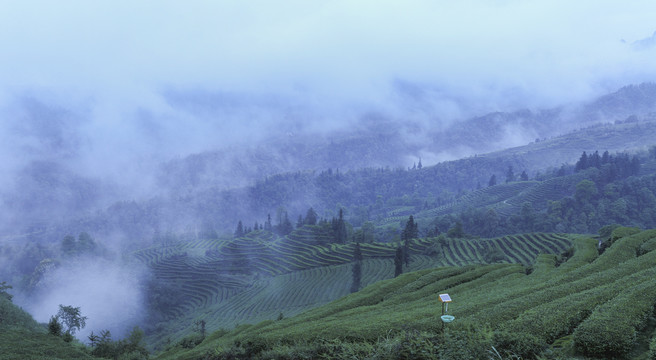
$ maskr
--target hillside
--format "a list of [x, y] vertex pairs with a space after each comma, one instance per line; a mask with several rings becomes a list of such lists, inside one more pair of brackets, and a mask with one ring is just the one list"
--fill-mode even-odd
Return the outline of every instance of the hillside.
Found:
[[62, 338], [48, 334], [46, 327], [36, 322], [32, 316], [14, 304], [0, 291], [0, 357], [5, 360], [46, 359], [52, 360], [85, 359], [94, 359], [79, 344], [67, 343]]
[[[256, 325], [243, 325], [232, 331], [219, 331], [210, 335], [197, 347], [190, 349], [175, 347], [159, 355], [157, 359], [282, 358], [341, 358], [364, 357], [373, 359], [406, 358], [434, 359], [439, 358], [491, 358], [517, 356], [528, 359], [538, 356], [558, 357], [587, 356], [608, 358], [617, 356], [644, 357], [651, 343], [651, 357], [656, 350], [654, 309], [656, 294], [654, 263], [656, 259], [656, 232], [618, 227], [606, 241], [609, 246], [600, 255], [596, 249], [597, 240], [583, 237], [574, 240], [574, 253], [562, 263], [553, 255], [540, 255], [536, 264], [530, 268], [517, 264], [476, 265], [456, 267], [442, 267], [407, 273], [397, 278], [378, 282], [358, 292], [291, 318], [265, 321]], [[453, 300], [447, 312], [455, 316], [455, 322], [443, 325], [440, 319], [440, 304], [436, 295], [448, 292]]]
[[[136, 198], [132, 195], [121, 198], [119, 188], [75, 172], [73, 167], [50, 161], [28, 163], [20, 174], [21, 189], [3, 195], [5, 202], [20, 213], [11, 218], [17, 221], [3, 237], [15, 241], [51, 241], [72, 233], [86, 231], [106, 236], [117, 233], [145, 242], [157, 232], [181, 232], [193, 228], [209, 228], [220, 232], [231, 228], [239, 220], [262, 218], [283, 206], [291, 214], [301, 213], [312, 205], [323, 215], [330, 216], [338, 202], [346, 206], [344, 199], [363, 196], [362, 188], [349, 184], [329, 189], [307, 185], [326, 172], [339, 172], [359, 179], [368, 178], [376, 184], [405, 183], [404, 187], [365, 186], [377, 194], [366, 194], [365, 206], [373, 204], [379, 194], [385, 199], [417, 196], [447, 202], [463, 193], [485, 186], [493, 174], [502, 180], [509, 165], [519, 174], [525, 170], [531, 179], [576, 161], [583, 151], [635, 152], [652, 145], [656, 130], [654, 114], [654, 85], [647, 83], [627, 87], [584, 104], [573, 104], [560, 108], [536, 111], [523, 110], [493, 113], [444, 125], [438, 122], [419, 124], [391, 119], [379, 114], [368, 114], [348, 128], [318, 133], [309, 132], [275, 133], [255, 146], [233, 147], [198, 153], [164, 162], [149, 188], [152, 192]], [[428, 165], [409, 176], [404, 169], [421, 161]], [[148, 179], [150, 174], [141, 174], [135, 183]], [[29, 222], [24, 214], [40, 215]], [[57, 216], [51, 216], [47, 209], [57, 209]], [[413, 187], [419, 181], [420, 190]], [[36, 197], [23, 194], [42, 194]], [[349, 206], [363, 206], [361, 202]]]
[[[350, 294], [355, 243], [343, 244], [310, 245], [316, 233], [311, 225], [296, 230], [287, 237], [276, 237], [268, 231], [251, 232], [245, 238], [188, 242], [156, 247], [136, 252], [134, 256], [152, 268], [153, 279], [148, 289], [152, 314], [151, 322], [158, 324], [150, 331], [149, 343], [156, 348], [162, 347], [166, 341], [176, 341], [193, 333], [193, 323], [203, 319], [208, 330], [231, 328], [238, 324], [251, 323], [293, 315]], [[448, 238], [414, 239], [409, 244], [409, 266], [404, 266], [404, 272], [443, 266], [463, 266], [499, 262], [531, 265], [539, 254], [561, 254], [571, 246], [571, 239], [565, 235], [536, 233], [489, 239], [452, 239]], [[394, 277], [394, 258], [396, 249], [401, 243], [365, 243], [360, 245], [362, 256], [361, 287]]]

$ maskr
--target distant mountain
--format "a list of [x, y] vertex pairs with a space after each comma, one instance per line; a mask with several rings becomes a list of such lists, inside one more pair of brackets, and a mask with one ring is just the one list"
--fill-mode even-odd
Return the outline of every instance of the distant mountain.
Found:
[[218, 187], [226, 189], [250, 184], [267, 176], [279, 173], [308, 170], [339, 169], [345, 170], [369, 167], [408, 167], [422, 159], [425, 165], [447, 160], [453, 160], [472, 155], [486, 153], [526, 144], [535, 140], [560, 136], [572, 131], [598, 123], [625, 121], [628, 117], [645, 118], [656, 112], [656, 84], [645, 83], [623, 87], [615, 92], [586, 103], [536, 111], [526, 109], [509, 112], [496, 112], [456, 122], [445, 128], [440, 124], [421, 124], [408, 120], [387, 118], [384, 114], [368, 114], [352, 127], [326, 133], [292, 133], [274, 136], [260, 143], [242, 147], [232, 147], [195, 154], [164, 163], [158, 176], [159, 184], [169, 192], [186, 192]]
[[643, 50], [653, 48], [656, 46], [656, 32], [654, 32], [651, 37], [649, 37], [635, 41], [635, 42], [631, 43], [631, 46], [635, 49], [639, 50]]
[[[431, 191], [434, 197], [445, 191], [455, 194], [485, 185], [493, 173], [501, 178], [509, 165], [519, 173], [525, 169], [530, 174], [574, 162], [583, 151], [623, 151], [642, 148], [652, 144], [656, 105], [656, 83], [627, 86], [590, 102], [545, 110], [519, 110], [511, 112], [497, 112], [454, 123], [447, 127], [388, 118], [381, 114], [369, 114], [347, 128], [325, 132], [275, 133], [260, 142], [199, 153], [163, 163], [157, 176], [156, 196], [144, 201], [123, 199], [106, 208], [107, 198], [121, 199], [117, 191], [106, 184], [81, 174], [71, 173], [67, 167], [54, 162], [33, 162], [24, 168], [19, 191], [3, 194], [4, 204], [14, 210], [15, 218], [6, 218], [3, 223], [11, 225], [9, 238], [24, 238], [29, 234], [32, 238], [56, 240], [65, 234], [83, 231], [126, 232], [131, 237], [149, 236], [156, 231], [191, 229], [207, 226], [222, 229], [232, 227], [236, 220], [262, 217], [282, 206], [292, 213], [304, 212], [311, 204], [334, 210], [335, 205], [320, 201], [321, 195], [292, 181], [290, 195], [283, 189], [263, 200], [252, 201], [253, 191], [260, 183], [282, 178], [276, 174], [306, 173], [298, 179], [315, 176], [330, 169], [344, 173], [361, 169], [406, 169], [423, 162], [425, 172], [433, 172]], [[393, 196], [413, 195], [410, 189], [390, 188], [387, 193]], [[56, 217], [48, 216], [51, 209], [58, 209]]]

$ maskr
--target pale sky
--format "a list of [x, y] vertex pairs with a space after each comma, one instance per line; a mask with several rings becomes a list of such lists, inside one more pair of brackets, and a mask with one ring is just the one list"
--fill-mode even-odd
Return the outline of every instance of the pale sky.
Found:
[[[632, 42], [651, 37], [656, 29], [656, 2], [649, 0], [627, 1], [568, 0], [362, 1], [346, 0], [284, 1], [50, 1], [0, 1], [0, 110], [5, 124], [17, 120], [17, 100], [28, 95], [55, 107], [70, 109], [80, 120], [69, 127], [86, 151], [95, 154], [94, 163], [110, 150], [132, 154], [165, 149], [182, 155], [212, 146], [207, 133], [226, 133], [221, 142], [241, 137], [230, 131], [238, 124], [271, 128], [290, 117], [300, 121], [333, 124], [371, 110], [402, 118], [410, 116], [451, 120], [482, 113], [524, 107], [536, 109], [589, 99], [615, 90], [624, 85], [656, 80], [656, 48], [636, 48]], [[164, 94], [194, 93], [229, 94], [228, 107], [206, 117], [177, 108]], [[0, 125], [0, 140], [16, 143], [16, 131]]]
[[519, 90], [559, 99], [563, 94], [574, 92], [586, 95], [609, 82], [637, 79], [642, 71], [647, 78], [654, 75], [654, 67], [620, 41], [631, 42], [651, 36], [656, 29], [656, 2], [647, 1], [313, 1], [0, 1], [0, 82], [6, 92], [32, 88], [106, 95], [116, 92], [158, 92], [164, 87], [181, 87], [274, 93], [315, 93], [319, 96], [329, 95], [339, 100], [378, 101], [387, 94], [391, 80], [397, 79], [466, 92], [477, 92]]

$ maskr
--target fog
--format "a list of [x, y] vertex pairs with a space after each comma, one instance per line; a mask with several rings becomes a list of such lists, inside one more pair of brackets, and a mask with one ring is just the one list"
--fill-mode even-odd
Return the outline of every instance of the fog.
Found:
[[140, 324], [147, 315], [140, 283], [144, 276], [144, 269], [134, 264], [122, 264], [97, 258], [88, 260], [80, 259], [66, 264], [46, 274], [40, 281], [36, 288], [37, 296], [33, 296], [29, 299], [16, 298], [17, 302], [26, 304], [25, 309], [31, 313], [38, 322], [47, 323], [52, 315], [56, 315], [59, 310], [59, 305], [80, 307], [81, 316], [87, 316], [86, 326], [75, 334], [80, 339], [85, 340], [92, 331], [97, 334], [102, 330], [110, 330], [114, 339], [123, 337], [135, 326]]
[[[3, 170], [14, 170], [24, 164], [24, 158], [58, 155], [77, 168], [96, 176], [109, 176], [121, 172], [131, 186], [147, 189], [152, 184], [132, 181], [136, 173], [144, 177], [150, 163], [246, 141], [254, 142], [276, 130], [328, 130], [349, 125], [371, 110], [398, 120], [412, 120], [433, 128], [470, 116], [519, 108], [545, 108], [587, 99], [627, 85], [655, 79], [654, 46], [645, 41], [654, 31], [652, 21], [656, 8], [649, 0], [624, 4], [614, 2], [518, 1], [408, 2], [288, 1], [281, 3], [261, 2], [141, 2], [27, 1], [4, 4], [0, 16], [0, 43], [4, 54], [0, 62], [0, 106], [2, 113]], [[66, 115], [59, 118], [32, 114], [32, 124], [24, 125], [26, 112], [36, 104]]]
[[[419, 137], [424, 129], [440, 130], [469, 117], [500, 111], [548, 108], [586, 101], [628, 85], [656, 80], [655, 2], [651, 1], [511, 1], [343, 1], [183, 1], [33, 1], [0, 3], [0, 185], [4, 209], [0, 219], [5, 241], [21, 242], [26, 238], [15, 227], [25, 216], [37, 221], [96, 211], [119, 199], [145, 199], [158, 193], [157, 172], [163, 162], [206, 151], [231, 151], [272, 139], [290, 139], [300, 134], [330, 134], [367, 121], [374, 127], [379, 119], [408, 126], [420, 145], [431, 140]], [[135, 269], [122, 270], [117, 264], [75, 264], [53, 272], [38, 300], [25, 305], [39, 321], [47, 321], [59, 304], [80, 306], [89, 319], [86, 331], [114, 326], [110, 320], [130, 325], [142, 309]], [[454, 146], [454, 152], [447, 154], [419, 151], [425, 164], [468, 154], [471, 149]], [[505, 144], [515, 146], [526, 138], [510, 130]], [[235, 179], [241, 186], [256, 179]], [[91, 189], [77, 195], [69, 189]]]

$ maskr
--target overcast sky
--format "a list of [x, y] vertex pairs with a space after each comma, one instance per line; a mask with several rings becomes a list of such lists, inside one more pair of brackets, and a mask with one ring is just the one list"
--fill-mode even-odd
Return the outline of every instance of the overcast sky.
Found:
[[[505, 110], [513, 106], [536, 108], [576, 101], [613, 91], [625, 84], [653, 81], [656, 77], [655, 49], [634, 47], [632, 42], [651, 37], [656, 29], [656, 1], [633, 1], [505, 0], [425, 1], [304, 1], [12, 1], [0, 0], [0, 107], [6, 120], [15, 118], [16, 97], [32, 96], [73, 110], [81, 120], [73, 126], [88, 134], [78, 139], [78, 144], [93, 144], [98, 157], [110, 149], [161, 149], [164, 142], [177, 153], [196, 151], [209, 144], [197, 140], [210, 131], [225, 128], [225, 122], [270, 123], [282, 120], [290, 107], [306, 115], [308, 123], [315, 117], [324, 122], [371, 109], [391, 112], [402, 118], [407, 100], [429, 103], [428, 111], [455, 118], [469, 114], [465, 108], [472, 107], [476, 111]], [[161, 94], [192, 91], [238, 94], [252, 99], [237, 103], [237, 116], [206, 119], [171, 108], [171, 103]], [[15, 136], [15, 130], [0, 129], [0, 136]], [[182, 148], [195, 143], [197, 148]]]
[[366, 99], [380, 96], [391, 79], [398, 78], [437, 85], [528, 88], [546, 95], [563, 91], [584, 90], [590, 82], [627, 75], [636, 70], [624, 67], [643, 65], [622, 49], [621, 39], [630, 42], [651, 36], [656, 28], [656, 2], [647, 1], [403, 1], [33, 1], [4, 1], [0, 2], [1, 81], [6, 90], [37, 87], [100, 93], [125, 89], [149, 91], [164, 86], [199, 86], [234, 90], [324, 92], [349, 99]]

